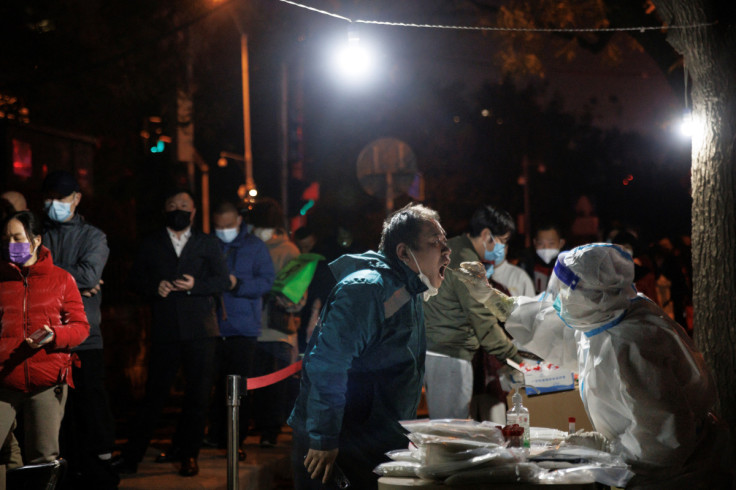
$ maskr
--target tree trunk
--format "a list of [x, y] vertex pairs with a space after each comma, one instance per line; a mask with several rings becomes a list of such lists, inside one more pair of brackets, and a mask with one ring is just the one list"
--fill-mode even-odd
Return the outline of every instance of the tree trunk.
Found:
[[698, 28], [668, 31], [667, 40], [684, 58], [685, 68], [692, 78], [692, 107], [696, 130], [692, 142], [692, 239], [694, 326], [695, 340], [715, 378], [720, 401], [716, 411], [731, 427], [732, 441], [736, 441], [736, 316], [736, 160], [734, 145], [736, 141], [736, 31], [732, 6], [730, 1], [706, 0], [653, 0], [664, 22], [671, 25], [687, 25], [717, 21], [716, 25]]

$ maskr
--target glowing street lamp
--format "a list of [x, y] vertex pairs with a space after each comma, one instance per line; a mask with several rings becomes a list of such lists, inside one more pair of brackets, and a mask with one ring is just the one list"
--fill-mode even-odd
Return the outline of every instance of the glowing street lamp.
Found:
[[681, 137], [689, 141], [693, 152], [702, 147], [705, 142], [708, 128], [702, 114], [696, 112], [692, 112], [688, 110], [680, 122], [678, 127]]
[[691, 138], [693, 135], [695, 130], [695, 126], [692, 113], [690, 111], [686, 111], [684, 115], [680, 124], [680, 132], [684, 137]]
[[238, 196], [244, 201], [250, 202], [254, 202], [254, 201], [258, 194], [258, 192], [256, 188], [247, 189], [247, 186], [245, 184], [241, 184], [237, 191]]
[[239, 197], [243, 200], [249, 202], [253, 202], [257, 196], [258, 192], [252, 179], [252, 177], [248, 180], [248, 169], [246, 164], [247, 162], [244, 156], [234, 153], [225, 151], [221, 151], [217, 163], [218, 167], [225, 168], [228, 164], [229, 159], [243, 163], [243, 170], [246, 175], [246, 184], [241, 184], [239, 187], [237, 192]]

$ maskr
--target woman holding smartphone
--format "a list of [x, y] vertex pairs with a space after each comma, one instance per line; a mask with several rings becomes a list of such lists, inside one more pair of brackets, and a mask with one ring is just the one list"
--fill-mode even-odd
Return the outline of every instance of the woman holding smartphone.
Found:
[[49, 250], [41, 245], [41, 224], [32, 212], [22, 211], [7, 217], [0, 226], [2, 257], [0, 261], [0, 441], [5, 439], [17, 414], [24, 417], [24, 456], [26, 464], [38, 464], [55, 460], [59, 454], [58, 434], [64, 410], [68, 385], [73, 386], [71, 375], [72, 356], [69, 351], [88, 337], [89, 327], [78, 288], [72, 276], [61, 268], [54, 266]]

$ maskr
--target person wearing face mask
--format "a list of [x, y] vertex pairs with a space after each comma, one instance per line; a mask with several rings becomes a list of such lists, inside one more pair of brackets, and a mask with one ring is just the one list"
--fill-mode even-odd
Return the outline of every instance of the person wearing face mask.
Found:
[[[224, 202], [215, 209], [213, 217], [214, 233], [224, 254], [230, 275], [230, 289], [222, 294], [218, 310], [218, 321], [220, 332], [215, 359], [215, 391], [210, 410], [207, 443], [221, 447], [226, 447], [226, 377], [231, 374], [239, 375], [245, 379], [252, 376], [257, 337], [261, 331], [262, 296], [269, 292], [275, 277], [274, 268], [267, 247], [260, 239], [249, 233], [243, 223], [243, 219], [235, 205], [230, 202]], [[247, 434], [249, 417], [246, 403], [241, 403], [241, 423], [239, 441], [243, 442]], [[239, 449], [240, 460], [245, 459], [245, 453]]]
[[544, 293], [546, 291], [558, 254], [564, 249], [565, 241], [562, 237], [562, 232], [560, 226], [550, 223], [539, 226], [536, 231], [533, 241], [534, 247], [526, 253], [521, 265], [527, 273], [532, 279], [535, 289], [536, 294]]
[[437, 213], [422, 205], [409, 204], [385, 219], [378, 252], [343, 255], [329, 265], [338, 282], [328, 297], [306, 351], [303, 363], [300, 392], [288, 422], [294, 430], [292, 461], [295, 489], [333, 488], [332, 477], [338, 467], [354, 489], [376, 489], [378, 476], [371, 470], [387, 459], [386, 451], [407, 446], [409, 441], [398, 421], [416, 418], [416, 410], [420, 400], [426, 347], [423, 312], [424, 301], [435, 294], [445, 278], [450, 252]]
[[507, 261], [508, 249], [508, 244], [506, 245], [504, 257], [500, 263], [496, 262], [491, 279], [497, 283], [505, 287], [509, 292], [511, 296], [535, 296], [535, 289], [532, 281], [524, 269]]
[[250, 212], [249, 221], [253, 227], [251, 233], [262, 240], [267, 246], [273, 262], [274, 267], [277, 273], [291, 260], [300, 254], [299, 248], [294, 243], [289, 240], [289, 236], [284, 225], [284, 220], [281, 208], [277, 201], [270, 198], [264, 198], [255, 204], [254, 209]]
[[505, 326], [523, 347], [551, 362], [578, 373], [582, 401], [596, 432], [569, 435], [565, 444], [590, 447], [620, 455], [636, 475], [625, 487], [635, 489], [733, 488], [733, 461], [729, 449], [728, 430], [718, 425], [710, 411], [716, 403], [715, 383], [701, 355], [683, 328], [667, 316], [658, 305], [634, 288], [635, 267], [631, 255], [617, 245], [593, 242], [559, 254], [553, 273], [559, 281], [559, 291], [554, 301], [518, 297]]
[[471, 218], [468, 232], [448, 240], [453, 251], [451, 263], [444, 282], [437, 295], [426, 303], [425, 310], [427, 337], [427, 371], [425, 377], [426, 395], [430, 418], [469, 418], [474, 381], [472, 361], [477, 351], [481, 349], [502, 362], [509, 357], [518, 363], [523, 361], [516, 348], [501, 327], [497, 318], [482, 304], [474, 299], [455, 271], [462, 262], [483, 262], [487, 277], [491, 276], [497, 263], [503, 260], [505, 244], [515, 229], [514, 221], [508, 213], [488, 205], [478, 207]]
[[[298, 305], [287, 313], [272, 301], [267, 301], [264, 309], [261, 332], [257, 340], [254, 371], [255, 376], [266, 375], [286, 367], [296, 361], [298, 353], [298, 333], [286, 333], [283, 329], [275, 328], [272, 319], [291, 319], [297, 312]], [[249, 216], [249, 220], [253, 227], [252, 233], [263, 241], [268, 249], [276, 275], [290, 261], [300, 255], [298, 247], [290, 241], [285, 227], [282, 209], [278, 202], [270, 198], [263, 198], [256, 203]], [[255, 391], [253, 395], [254, 417], [255, 428], [260, 434], [260, 447], [274, 447], [288, 414], [288, 408], [291, 404], [289, 398], [289, 388], [291, 380], [287, 379]]]
[[103, 344], [101, 328], [102, 275], [109, 255], [109, 250], [105, 233], [85, 220], [77, 211], [82, 198], [81, 189], [74, 175], [63, 170], [49, 172], [42, 185], [45, 213], [43, 243], [52, 254], [55, 264], [72, 274], [80, 290], [90, 328], [90, 336], [73, 351], [79, 358], [80, 362], [72, 368], [77, 387], [69, 393], [61, 433], [60, 442], [63, 454], [69, 465], [69, 477], [67, 481], [72, 486], [93, 486], [100, 489], [117, 488], [119, 477], [110, 467], [110, 459], [115, 443], [115, 424], [105, 386]]
[[26, 464], [40, 464], [56, 460], [60, 454], [58, 437], [67, 394], [67, 385], [73, 386], [71, 349], [82, 343], [89, 333], [89, 327], [79, 291], [72, 275], [54, 264], [49, 250], [42, 245], [41, 224], [30, 211], [21, 211], [6, 218], [0, 227], [2, 242], [2, 259], [0, 263], [0, 416], [0, 440], [5, 441], [17, 415], [21, 412], [25, 421], [24, 434], [24, 458]]
[[219, 333], [216, 312], [217, 299], [220, 294], [231, 289], [233, 284], [217, 238], [195, 229], [192, 222], [196, 214], [193, 195], [189, 191], [176, 189], [167, 194], [164, 207], [165, 226], [144, 239], [128, 277], [130, 288], [151, 302], [152, 318], [150, 333], [151, 345], [148, 362], [148, 374], [143, 402], [131, 423], [132, 431], [120, 457], [113, 464], [123, 474], [135, 473], [156, 427], [156, 423], [178, 371], [181, 366], [185, 376], [184, 403], [171, 448], [158, 456], [156, 462], [180, 462], [179, 475], [188, 477], [197, 475], [199, 471], [197, 459], [204, 435], [213, 374], [214, 359]]

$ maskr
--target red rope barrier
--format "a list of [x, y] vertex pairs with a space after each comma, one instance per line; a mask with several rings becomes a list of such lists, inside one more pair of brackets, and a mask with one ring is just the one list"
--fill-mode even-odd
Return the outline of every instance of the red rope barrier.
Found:
[[300, 360], [295, 363], [282, 369], [267, 375], [247, 379], [247, 389], [248, 391], [265, 387], [276, 383], [300, 371], [302, 366], [302, 361]]

